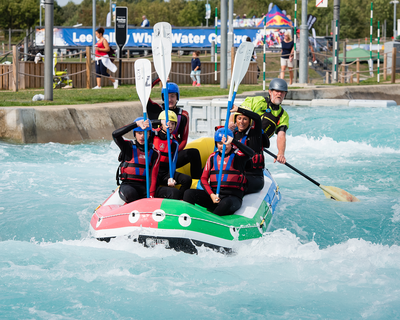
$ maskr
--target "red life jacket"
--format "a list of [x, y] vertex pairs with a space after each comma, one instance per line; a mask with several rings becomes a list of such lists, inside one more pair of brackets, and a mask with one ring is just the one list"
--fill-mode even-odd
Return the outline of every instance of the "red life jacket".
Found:
[[[264, 169], [265, 165], [265, 161], [263, 152], [259, 153], [258, 154], [256, 150], [253, 150], [257, 153], [252, 157], [251, 162], [252, 160], [252, 168], [255, 170], [260, 169]], [[245, 134], [240, 141], [243, 144], [248, 145], [248, 141], [247, 137], [250, 130], [253, 129], [254, 129], [254, 122], [253, 125], [248, 128]], [[241, 154], [240, 150], [239, 152], [238, 150], [239, 154]]]
[[[132, 142], [132, 159], [128, 161], [125, 161], [120, 164], [120, 176], [119, 174], [120, 179], [124, 181], [129, 180], [144, 182], [146, 181], [146, 165], [145, 152], [138, 149], [136, 145]], [[150, 163], [153, 154], [153, 147], [148, 152], [148, 157]]]
[[[161, 130], [161, 128], [160, 128], [153, 130], [155, 134], [155, 135], [153, 139], [153, 144], [155, 148], [156, 149], [160, 151], [160, 166], [164, 168], [166, 168], [167, 167], [169, 162], [168, 153], [169, 146], [166, 139], [165, 140], [160, 138], [159, 134]], [[174, 138], [172, 134], [171, 135], [171, 146], [173, 142], [175, 145], [176, 143], [175, 153], [171, 154], [172, 160], [172, 170], [175, 171], [178, 156], [178, 152], [179, 144]]]
[[[246, 179], [243, 173], [233, 167], [235, 157], [237, 153], [237, 149], [231, 153], [231, 156], [223, 158], [223, 165], [221, 183], [221, 187], [226, 188], [231, 188], [238, 189], [244, 192], [244, 188]], [[213, 157], [213, 164], [211, 169], [209, 179], [211, 188], [217, 188], [218, 183], [219, 169], [219, 165], [221, 162], [221, 158], [220, 153], [216, 152]]]

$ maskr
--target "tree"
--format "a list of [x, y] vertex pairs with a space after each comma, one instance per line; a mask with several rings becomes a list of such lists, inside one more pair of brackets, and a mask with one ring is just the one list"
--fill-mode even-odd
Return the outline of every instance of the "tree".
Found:
[[62, 6], [61, 16], [63, 21], [64, 21], [63, 25], [68, 26], [72, 26], [78, 23], [81, 23], [78, 20], [80, 5], [76, 5], [73, 1], [69, 1], [63, 8]]
[[[205, 25], [205, 0], [171, 0], [167, 2], [160, 0], [128, 0], [122, 1], [118, 0], [118, 6], [128, 6], [129, 25], [140, 25], [142, 21], [142, 16], [146, 15], [152, 25], [165, 20], [174, 26], [196, 26]], [[371, 0], [342, 0], [340, 10], [340, 38], [360, 38], [369, 37], [370, 13]], [[25, 29], [39, 24], [39, 0], [0, 0], [0, 29], [6, 29], [10, 28], [17, 29]], [[59, 6], [56, 0], [54, 0], [54, 26], [71, 26], [79, 22], [86, 26], [92, 26], [92, 0], [85, 0], [80, 4], [76, 4], [71, 1], [63, 7]], [[308, 2], [308, 13], [317, 17], [317, 21], [314, 26], [317, 35], [325, 35], [327, 26], [330, 33], [333, 16], [333, 1], [328, 1], [328, 8], [316, 8], [313, 1]], [[374, 17], [373, 22], [374, 38], [376, 37], [377, 21], [381, 21], [381, 27], [387, 20], [387, 34], [392, 36], [393, 24], [393, 6], [389, 4], [389, 0], [374, 0]], [[241, 16], [245, 13], [250, 19], [254, 14], [258, 17], [267, 12], [270, 0], [234, 0], [234, 12]], [[109, 11], [109, 0], [96, 0], [96, 26], [106, 26], [106, 18]], [[294, 19], [294, 0], [281, 0], [276, 2], [278, 6]], [[220, 19], [220, 0], [208, 0], [211, 7], [211, 25], [213, 24], [215, 12], [213, 9], [217, 6]], [[301, 26], [301, 0], [298, 0], [298, 26]], [[400, 5], [397, 10], [400, 11]]]
[[35, 0], [15, 0], [11, 1], [5, 0], [1, 0], [0, 5], [0, 28], [7, 29], [9, 28], [14, 29], [27, 29], [34, 26], [39, 20], [39, 3]]

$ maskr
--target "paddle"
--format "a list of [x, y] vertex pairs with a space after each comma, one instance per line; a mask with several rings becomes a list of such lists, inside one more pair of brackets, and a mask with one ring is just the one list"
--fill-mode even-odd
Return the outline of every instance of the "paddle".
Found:
[[[171, 67], [171, 61], [172, 43], [171, 34], [172, 30], [170, 24], [166, 22], [160, 22], [155, 24], [153, 30], [154, 30], [152, 42], [152, 46], [153, 60], [154, 66], [159, 77], [162, 82], [163, 87], [162, 92], [163, 90], [164, 101], [166, 117], [166, 124], [169, 120], [168, 114], [169, 108], [169, 104], [167, 84], [168, 75], [169, 75]], [[167, 132], [168, 154], [169, 164], [170, 178], [173, 178], [175, 172], [172, 172], [172, 160], [171, 153], [170, 132], [168, 128]]]
[[[145, 59], [140, 59], [135, 62], [134, 66], [135, 70], [136, 90], [138, 94], [140, 100], [142, 104], [144, 121], [148, 120], [147, 119], [147, 112], [146, 108], [150, 96], [151, 90], [151, 64], [149, 60]], [[150, 180], [149, 173], [148, 144], [147, 130], [152, 130], [150, 127], [144, 131], [145, 145], [145, 151], [146, 173], [146, 184], [147, 198], [150, 198], [149, 181]]]
[[[289, 163], [285, 162], [286, 167], [287, 166], [307, 179], [311, 182], [316, 185], [323, 190], [324, 193], [327, 198], [339, 201], [348, 202], [356, 202], [360, 201], [360, 200], [346, 191], [342, 189], [336, 187], [330, 186], [324, 186], [320, 184], [316, 181], [302, 172], [291, 165]], [[265, 152], [277, 160], [277, 156], [269, 151], [265, 148], [264, 147], [264, 152]]]
[[[251, 42], [242, 42], [239, 47], [236, 54], [234, 62], [233, 71], [231, 78], [230, 88], [226, 119], [225, 124], [225, 130], [224, 134], [226, 138], [227, 136], [230, 113], [231, 109], [233, 106], [237, 91], [240, 83], [244, 77], [247, 72], [254, 48], [254, 44]], [[226, 146], [224, 143], [221, 158], [221, 162], [219, 172], [217, 188], [216, 194], [218, 198], [219, 197], [222, 175], [223, 161], [225, 154]]]

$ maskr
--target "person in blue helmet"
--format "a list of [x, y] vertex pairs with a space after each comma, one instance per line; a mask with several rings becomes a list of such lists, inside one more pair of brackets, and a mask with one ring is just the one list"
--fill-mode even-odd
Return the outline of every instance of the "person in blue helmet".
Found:
[[[119, 194], [122, 200], [127, 203], [147, 197], [146, 180], [150, 178], [150, 197], [154, 197], [157, 189], [157, 180], [161, 156], [159, 151], [154, 148], [152, 144], [148, 142], [148, 151], [149, 177], [146, 177], [145, 148], [145, 138], [144, 134], [149, 134], [151, 130], [149, 120], [145, 121], [143, 117], [138, 117], [133, 123], [116, 130], [112, 134], [113, 140], [121, 150], [118, 159], [121, 162], [117, 172], [117, 184], [120, 185]], [[135, 140], [127, 140], [123, 138], [123, 135], [131, 131], [132, 129]]]
[[[182, 200], [192, 204], [197, 204], [204, 207], [215, 214], [221, 216], [234, 214], [241, 206], [246, 183], [246, 178], [244, 174], [246, 162], [254, 156], [254, 151], [250, 148], [233, 138], [233, 133], [229, 128], [225, 138], [225, 129], [220, 127], [216, 132], [214, 137], [217, 151], [211, 154], [207, 161], [201, 177], [200, 182], [204, 190], [192, 189], [186, 190]], [[222, 176], [219, 197], [216, 193], [221, 162], [223, 166]], [[225, 155], [222, 157], [223, 144], [226, 145]], [[231, 146], [235, 145], [237, 149]]]
[[[169, 110], [172, 111], [176, 114], [178, 120], [175, 128], [172, 133], [179, 144], [178, 153], [177, 168], [180, 168], [189, 163], [191, 164], [191, 177], [194, 179], [199, 179], [202, 173], [202, 166], [200, 154], [198, 150], [193, 148], [185, 149], [188, 140], [189, 132], [189, 115], [187, 111], [177, 107], [177, 102], [179, 101], [180, 95], [178, 84], [172, 82], [168, 82], [167, 85], [168, 92]], [[160, 105], [149, 99], [147, 106], [147, 113], [151, 120], [157, 120], [159, 115], [164, 109], [164, 105]], [[157, 78], [153, 83], [153, 86], [159, 82]], [[162, 92], [161, 97], [164, 102], [164, 95]]]

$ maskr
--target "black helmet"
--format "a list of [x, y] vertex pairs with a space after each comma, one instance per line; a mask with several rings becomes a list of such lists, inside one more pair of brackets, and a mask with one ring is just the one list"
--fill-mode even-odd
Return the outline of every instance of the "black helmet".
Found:
[[288, 87], [286, 81], [282, 79], [278, 78], [273, 78], [275, 79], [272, 79], [269, 85], [269, 90], [273, 90], [280, 91], [288, 92]]

